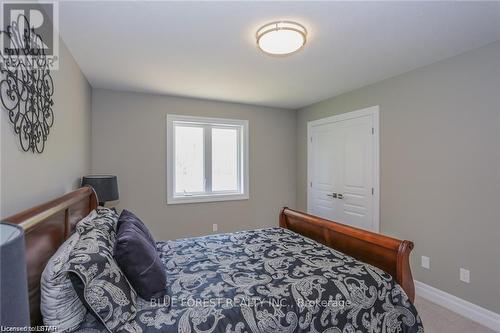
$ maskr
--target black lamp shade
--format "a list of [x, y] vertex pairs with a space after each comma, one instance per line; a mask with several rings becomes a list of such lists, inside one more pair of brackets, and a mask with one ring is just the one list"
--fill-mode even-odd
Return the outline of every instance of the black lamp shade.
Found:
[[118, 200], [119, 198], [118, 186], [117, 181], [117, 177], [112, 175], [90, 175], [82, 177], [82, 186], [89, 185], [94, 189], [97, 195], [99, 202], [104, 203], [104, 202]]
[[0, 227], [0, 326], [26, 327], [30, 325], [28, 291], [28, 285], [26, 265], [24, 233], [22, 228], [16, 225], [4, 222], [0, 222]]

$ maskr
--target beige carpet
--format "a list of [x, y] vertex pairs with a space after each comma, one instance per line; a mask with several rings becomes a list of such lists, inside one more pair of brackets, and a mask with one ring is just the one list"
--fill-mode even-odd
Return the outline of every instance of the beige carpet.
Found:
[[425, 333], [495, 333], [494, 331], [466, 318], [461, 316], [458, 314], [420, 297], [416, 297], [415, 302], [415, 306], [423, 322]]

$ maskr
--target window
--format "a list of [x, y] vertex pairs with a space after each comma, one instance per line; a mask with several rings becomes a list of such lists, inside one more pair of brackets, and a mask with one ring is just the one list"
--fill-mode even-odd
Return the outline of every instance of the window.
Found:
[[167, 115], [167, 204], [249, 199], [248, 198], [248, 120], [241, 120]]

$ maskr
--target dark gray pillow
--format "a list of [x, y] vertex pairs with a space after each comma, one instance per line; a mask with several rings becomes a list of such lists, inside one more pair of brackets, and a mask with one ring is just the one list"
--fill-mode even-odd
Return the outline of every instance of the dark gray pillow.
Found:
[[117, 226], [117, 230], [119, 230], [122, 225], [125, 224], [130, 223], [134, 224], [137, 228], [139, 228], [143, 234], [147, 239], [153, 246], [156, 246], [156, 243], [152, 235], [144, 223], [133, 213], [125, 209], [124, 209], [120, 215], [118, 219]]
[[155, 243], [151, 244], [150, 240], [136, 224], [127, 222], [121, 224], [118, 230], [117, 237], [115, 244], [114, 255], [115, 260], [139, 295], [146, 300], [163, 298], [167, 292], [166, 281], [166, 274], [164, 266], [159, 257]]
[[136, 301], [137, 295], [116, 263], [113, 259], [113, 247], [116, 237], [115, 227], [118, 216], [110, 210], [98, 210], [96, 218], [92, 222], [77, 224], [77, 231], [81, 236], [69, 256], [67, 270], [70, 274], [71, 281], [78, 295], [91, 312], [101, 321], [110, 332], [135, 332], [138, 328], [135, 321], [136, 311]]

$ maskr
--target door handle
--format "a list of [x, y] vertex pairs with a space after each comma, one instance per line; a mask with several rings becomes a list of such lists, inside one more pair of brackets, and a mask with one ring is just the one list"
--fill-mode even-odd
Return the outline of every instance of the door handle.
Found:
[[328, 194], [326, 195], [333, 198], [337, 198], [338, 194], [337, 193], [333, 193], [332, 194]]
[[339, 199], [343, 199], [344, 195], [343, 197], [343, 194], [338, 194], [337, 197]]

